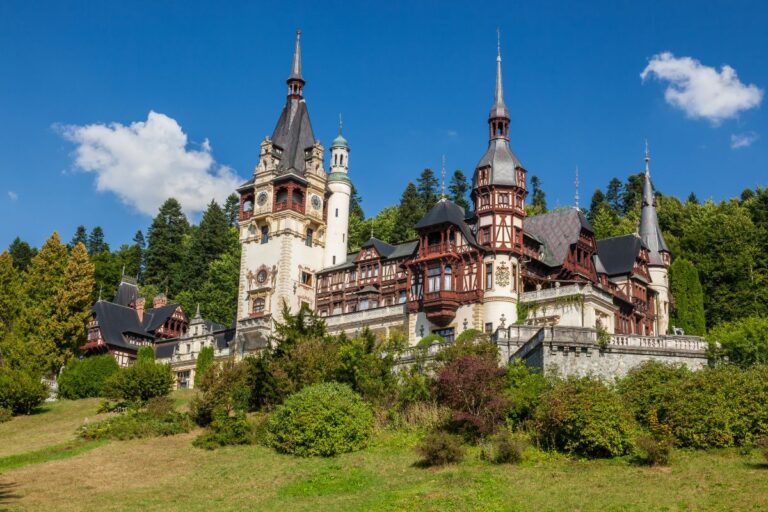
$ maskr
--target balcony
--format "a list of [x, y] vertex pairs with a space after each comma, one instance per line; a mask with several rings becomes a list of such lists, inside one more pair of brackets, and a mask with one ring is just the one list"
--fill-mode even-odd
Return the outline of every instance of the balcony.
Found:
[[278, 212], [286, 210], [292, 210], [299, 213], [304, 214], [305, 212], [304, 205], [303, 203], [299, 203], [284, 201], [275, 203], [274, 211]]
[[421, 251], [421, 258], [434, 255], [455, 254], [463, 254], [471, 251], [472, 249], [470, 245], [458, 246], [454, 243], [448, 242], [442, 242], [444, 243], [433, 244], [422, 247]]
[[451, 290], [441, 290], [443, 291], [430, 292], [426, 293], [422, 301], [422, 307], [428, 319], [436, 325], [442, 327], [448, 325], [454, 318], [460, 303], [458, 292]]

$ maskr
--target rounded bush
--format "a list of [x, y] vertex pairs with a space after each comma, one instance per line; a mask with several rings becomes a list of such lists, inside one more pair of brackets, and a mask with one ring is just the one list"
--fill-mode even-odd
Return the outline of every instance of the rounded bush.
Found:
[[373, 429], [373, 414], [369, 405], [347, 385], [336, 383], [324, 383], [306, 387], [297, 393], [288, 397], [282, 406], [277, 407], [267, 423], [267, 442], [279, 452], [303, 456], [332, 456], [361, 449], [367, 444]]
[[607, 457], [620, 456], [628, 453], [631, 447], [635, 425], [632, 415], [624, 406], [620, 397], [603, 382], [590, 377], [580, 378], [572, 377], [557, 383], [543, 394], [535, 414], [535, 424], [542, 443], [550, 447], [591, 457]]
[[111, 376], [105, 383], [104, 393], [110, 398], [126, 402], [143, 403], [153, 398], [170, 394], [173, 386], [173, 378], [170, 366], [165, 364], [158, 364], [153, 361], [139, 359], [130, 367], [122, 368]]
[[104, 385], [108, 378], [118, 371], [119, 367], [113, 356], [106, 354], [105, 355], [90, 357], [83, 360], [72, 360], [65, 367], [58, 379], [59, 391], [59, 396], [68, 399], [78, 399], [90, 397], [99, 397], [104, 395]]
[[437, 431], [429, 434], [424, 439], [416, 448], [417, 453], [424, 459], [420, 462], [426, 466], [439, 466], [453, 463], [457, 463], [463, 460], [465, 453], [461, 437], [441, 431]]
[[8, 409], [15, 414], [30, 414], [48, 397], [49, 391], [45, 384], [23, 371], [0, 367], [0, 408]]

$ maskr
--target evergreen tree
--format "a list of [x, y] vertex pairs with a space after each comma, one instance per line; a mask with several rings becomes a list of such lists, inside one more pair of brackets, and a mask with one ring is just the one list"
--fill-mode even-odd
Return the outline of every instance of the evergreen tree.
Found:
[[401, 197], [400, 203], [398, 209], [395, 225], [392, 232], [393, 242], [397, 243], [416, 238], [417, 235], [413, 227], [425, 213], [424, 204], [416, 187], [413, 183], [409, 182]]
[[605, 195], [599, 188], [594, 193], [591, 200], [588, 216], [589, 220], [592, 221], [600, 208], [609, 206], [606, 200]]
[[431, 169], [425, 168], [421, 173], [417, 181], [417, 189], [421, 203], [425, 212], [432, 208], [438, 200], [439, 181], [438, 180]]
[[213, 199], [202, 216], [200, 224], [193, 233], [185, 264], [185, 286], [188, 290], [198, 286], [207, 279], [210, 264], [227, 250], [230, 231], [229, 223], [225, 213]]
[[104, 252], [109, 252], [109, 245], [105, 242], [103, 230], [100, 226], [97, 226], [92, 229], [87, 242], [87, 247], [89, 255], [95, 255]]
[[132, 265], [136, 270], [135, 274], [129, 274], [132, 275], [136, 275], [137, 279], [141, 280], [143, 271], [144, 255], [146, 245], [144, 236], [141, 230], [138, 230], [134, 236], [133, 241], [134, 242], [132, 246], [134, 260]]
[[78, 243], [82, 243], [87, 245], [88, 239], [87, 231], [84, 225], [79, 225], [76, 229], [75, 233], [72, 238], [69, 244], [70, 249], [74, 248]]
[[637, 209], [640, 207], [643, 195], [644, 183], [644, 173], [640, 172], [629, 176], [621, 194], [621, 213], [625, 215], [631, 211]]
[[449, 185], [450, 199], [456, 204], [462, 207], [466, 211], [470, 210], [467, 197], [470, 187], [466, 177], [462, 171], [457, 169], [454, 172]]
[[[13, 259], [10, 252], [6, 251], [0, 254], [0, 343], [10, 331], [16, 318], [19, 314], [21, 303], [21, 286], [20, 271], [15, 268], [13, 264]], [[0, 344], [0, 358], [2, 355], [2, 347]]]
[[687, 203], [696, 204], [696, 205], [700, 204], [698, 199], [695, 193], [693, 192], [691, 192], [688, 197], [686, 201]]
[[176, 294], [181, 288], [181, 264], [184, 249], [185, 237], [190, 229], [189, 224], [182, 211], [180, 203], [176, 199], [170, 198], [163, 204], [149, 229], [148, 238], [148, 245], [145, 255], [144, 283], [156, 285], [161, 290], [168, 288], [170, 294]]
[[698, 272], [691, 262], [683, 258], [676, 258], [670, 267], [669, 281], [670, 291], [676, 305], [671, 316], [671, 325], [683, 329], [686, 334], [693, 335], [704, 335], [706, 330], [703, 292], [699, 278]]
[[239, 207], [240, 201], [238, 195], [232, 192], [227, 198], [225, 202], [224, 209], [225, 215], [227, 219], [228, 223], [230, 227], [234, 227], [238, 225], [239, 213]]
[[51, 370], [57, 370], [77, 354], [78, 346], [84, 341], [87, 322], [90, 316], [94, 283], [94, 266], [91, 262], [84, 244], [78, 243], [72, 250], [65, 270], [64, 279], [66, 285], [59, 288], [56, 303], [55, 329], [57, 333], [56, 340], [56, 351], [51, 360]]
[[351, 188], [350, 205], [350, 217], [357, 217], [362, 221], [365, 217], [364, 212], [361, 206], [362, 201], [361, 197], [356, 189], [353, 183]]
[[212, 366], [214, 362], [214, 350], [212, 346], [205, 346], [200, 351], [196, 363], [194, 382], [194, 386], [197, 388], [206, 370]]
[[541, 187], [540, 179], [535, 175], [531, 177], [532, 194], [531, 209], [531, 214], [534, 215], [545, 213], [547, 210], [545, 194]]
[[18, 237], [16, 237], [10, 245], [8, 249], [13, 261], [15, 268], [21, 271], [25, 271], [33, 258], [38, 252], [36, 248], [32, 248], [29, 244]]
[[622, 184], [618, 177], [613, 177], [608, 185], [605, 196], [605, 200], [613, 211], [614, 213], [618, 214], [623, 211], [622, 198]]

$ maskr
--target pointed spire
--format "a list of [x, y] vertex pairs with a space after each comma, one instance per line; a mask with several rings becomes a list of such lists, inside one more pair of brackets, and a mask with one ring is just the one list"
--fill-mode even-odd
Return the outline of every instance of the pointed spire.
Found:
[[338, 135], [342, 135], [343, 126], [343, 122], [342, 115], [343, 114], [339, 113], [339, 128]]
[[669, 260], [660, 254], [663, 252], [670, 253], [669, 249], [663, 237], [658, 221], [656, 209], [656, 202], [649, 170], [650, 155], [647, 142], [646, 140], [645, 158], [645, 170], [640, 224], [639, 227], [639, 235], [645, 245], [649, 249], [650, 265], [667, 265]]
[[500, 48], [500, 31], [497, 27], [497, 42], [496, 75], [495, 100], [495, 104], [498, 108], [499, 105], [506, 107], [504, 104], [501, 62], [502, 62]]
[[575, 207], [578, 211], [579, 207], [579, 170], [578, 166], [576, 166], [575, 173]]
[[442, 155], [441, 177], [441, 189], [442, 187], [441, 198], [442, 200], [446, 200], [445, 185], [446, 172], [445, 167], [445, 155]]
[[496, 138], [508, 139], [509, 117], [509, 113], [506, 105], [504, 101], [501, 63], [500, 40], [500, 32], [497, 28], [497, 46], [496, 69], [496, 77], [494, 103], [490, 111], [489, 117], [490, 139], [498, 139]]
[[197, 303], [196, 312], [194, 318], [201, 318], [200, 307], [199, 303]]
[[301, 72], [301, 51], [300, 44], [301, 30], [297, 30], [296, 33], [295, 51], [293, 57], [291, 72], [289, 79], [298, 79], [303, 80]]

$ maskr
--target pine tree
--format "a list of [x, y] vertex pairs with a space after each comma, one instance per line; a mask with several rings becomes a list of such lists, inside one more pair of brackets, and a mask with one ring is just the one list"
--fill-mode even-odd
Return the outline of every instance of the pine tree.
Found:
[[542, 189], [540, 179], [534, 175], [531, 178], [532, 193], [531, 210], [530, 214], [535, 215], [545, 213], [547, 210], [545, 193]]
[[14, 267], [21, 271], [25, 271], [33, 258], [38, 252], [36, 248], [32, 248], [29, 244], [18, 237], [16, 237], [10, 245], [8, 250], [13, 260]]
[[79, 243], [72, 249], [65, 272], [64, 277], [66, 285], [59, 289], [56, 304], [56, 328], [58, 332], [56, 338], [56, 350], [52, 362], [52, 370], [57, 370], [68, 360], [76, 355], [78, 347], [84, 340], [86, 329], [86, 324], [90, 315], [94, 285], [94, 266], [91, 262], [84, 244]]
[[76, 229], [75, 233], [72, 238], [69, 244], [69, 248], [71, 249], [75, 247], [79, 243], [88, 244], [88, 238], [87, 231], [84, 225], [79, 225]]
[[192, 289], [204, 282], [208, 278], [209, 265], [226, 251], [228, 247], [230, 229], [228, 221], [224, 212], [216, 202], [212, 200], [202, 217], [200, 224], [193, 233], [189, 250], [185, 263], [185, 285], [186, 289]]
[[417, 189], [421, 203], [425, 212], [432, 208], [436, 203], [438, 199], [438, 192], [439, 182], [430, 168], [425, 168], [421, 173], [417, 181]]
[[141, 230], [138, 230], [134, 236], [133, 241], [134, 242], [132, 246], [134, 257], [134, 265], [136, 269], [136, 276], [139, 281], [142, 279], [144, 259], [144, 254], [146, 245], [144, 236]]
[[153, 284], [163, 291], [167, 286], [169, 293], [174, 294], [181, 289], [181, 264], [184, 248], [185, 237], [189, 232], [190, 228], [187, 220], [182, 211], [180, 203], [176, 199], [170, 198], [163, 203], [149, 230], [145, 261], [144, 280], [145, 284]]
[[92, 229], [87, 242], [87, 247], [89, 255], [94, 255], [99, 254], [103, 252], [109, 252], [109, 245], [105, 242], [103, 230], [100, 226], [97, 226]]
[[[20, 271], [15, 268], [13, 264], [13, 259], [10, 252], [6, 251], [0, 254], [0, 343], [10, 331], [19, 313], [21, 304], [21, 286]], [[0, 346], [0, 357], [2, 354], [2, 349]]]
[[237, 194], [233, 193], [226, 198], [224, 207], [224, 211], [230, 227], [234, 227], [238, 225], [240, 200]]
[[671, 293], [675, 303], [675, 307], [671, 317], [671, 326], [682, 328], [687, 335], [705, 335], [706, 327], [704, 304], [704, 296], [697, 269], [691, 262], [683, 258], [676, 258], [670, 267], [669, 283]]
[[621, 208], [620, 212], [625, 215], [634, 210], [639, 209], [643, 195], [644, 183], [645, 178], [642, 172], [629, 176], [621, 194]]
[[416, 233], [413, 227], [424, 214], [424, 204], [416, 187], [413, 183], [409, 182], [401, 197], [400, 203], [398, 209], [395, 225], [392, 232], [393, 242], [397, 243], [416, 238]]
[[589, 220], [592, 221], [594, 217], [600, 208], [604, 206], [608, 206], [604, 193], [598, 188], [594, 193], [591, 200], [590, 207], [588, 215]]
[[614, 213], [618, 214], [623, 211], [622, 198], [622, 184], [618, 177], [613, 177], [609, 183], [606, 191], [605, 198], [606, 201]]
[[195, 387], [198, 387], [202, 377], [207, 369], [213, 365], [214, 359], [214, 350], [212, 346], [205, 346], [200, 351], [196, 363], [194, 382]]
[[[688, 203], [699, 205], [699, 201], [695, 193], [691, 192], [688, 197], [686, 201]], [[741, 197], [744, 197], [743, 193]]]
[[349, 213], [350, 217], [357, 217], [362, 221], [365, 217], [364, 211], [361, 206], [362, 199], [355, 187], [352, 183], [350, 203], [350, 211]]
[[456, 204], [462, 207], [465, 211], [469, 211], [469, 204], [467, 200], [467, 195], [470, 187], [466, 177], [462, 171], [457, 169], [454, 172], [449, 185], [450, 199]]

